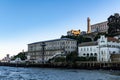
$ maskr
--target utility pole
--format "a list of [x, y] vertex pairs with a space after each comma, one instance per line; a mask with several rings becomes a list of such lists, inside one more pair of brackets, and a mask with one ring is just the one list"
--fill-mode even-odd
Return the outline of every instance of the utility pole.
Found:
[[46, 47], [45, 42], [42, 42], [41, 47], [42, 45], [42, 64], [46, 63], [45, 62], [44, 58], [45, 56], [44, 52], [45, 54], [45, 45]]

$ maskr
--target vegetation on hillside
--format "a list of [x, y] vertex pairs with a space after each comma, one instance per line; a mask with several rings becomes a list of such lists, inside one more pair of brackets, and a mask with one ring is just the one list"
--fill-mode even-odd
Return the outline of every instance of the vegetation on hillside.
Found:
[[19, 53], [12, 58], [12, 60], [16, 60], [14, 59], [19, 58], [22, 60], [24, 60], [28, 58], [25, 56], [25, 52], [21, 52]]
[[78, 43], [87, 42], [93, 41], [89, 38], [87, 38], [81, 35], [77, 36], [61, 36], [61, 38], [68, 38], [77, 40]]

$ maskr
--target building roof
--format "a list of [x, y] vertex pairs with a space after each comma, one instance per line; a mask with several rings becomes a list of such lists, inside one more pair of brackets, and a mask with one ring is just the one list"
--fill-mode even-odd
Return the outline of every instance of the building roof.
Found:
[[85, 42], [78, 45], [80, 46], [91, 46], [98, 45], [98, 42], [96, 41], [94, 42]]
[[115, 38], [111, 37], [107, 37], [107, 41], [119, 42], [119, 40]]
[[76, 41], [76, 40], [68, 38], [59, 38], [61, 39], [56, 39], [44, 41], [41, 41], [28, 44], [28, 45], [33, 44], [35, 44], [45, 42], [50, 42], [63, 40], [72, 40]]
[[93, 24], [90, 26], [99, 25], [104, 23], [108, 23], [108, 21], [103, 21], [105, 22], [95, 23], [97, 24]]

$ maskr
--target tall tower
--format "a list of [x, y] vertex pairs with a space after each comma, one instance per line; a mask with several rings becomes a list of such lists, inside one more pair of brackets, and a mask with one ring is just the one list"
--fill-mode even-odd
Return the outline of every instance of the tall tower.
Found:
[[91, 33], [91, 27], [90, 22], [90, 18], [88, 16], [87, 21], [87, 33]]

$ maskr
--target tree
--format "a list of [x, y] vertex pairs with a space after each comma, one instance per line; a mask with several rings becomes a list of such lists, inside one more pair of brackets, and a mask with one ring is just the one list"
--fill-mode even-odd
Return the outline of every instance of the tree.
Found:
[[65, 57], [55, 57], [54, 60], [54, 62], [65, 62]]
[[12, 60], [15, 60], [17, 58], [21, 58], [21, 60], [24, 60], [28, 58], [25, 56], [25, 52], [21, 52], [19, 53], [12, 58]]
[[76, 52], [72, 52], [68, 54], [67, 53], [66, 60], [68, 62], [75, 62], [78, 56], [78, 53]]
[[94, 41], [97, 41], [99, 39], [101, 35], [110, 36], [106, 33], [99, 33], [95, 36]]
[[113, 36], [120, 32], [120, 17], [118, 13], [114, 13], [116, 14], [110, 16], [108, 19], [108, 24], [107, 25], [109, 26], [108, 33], [109, 34]]

